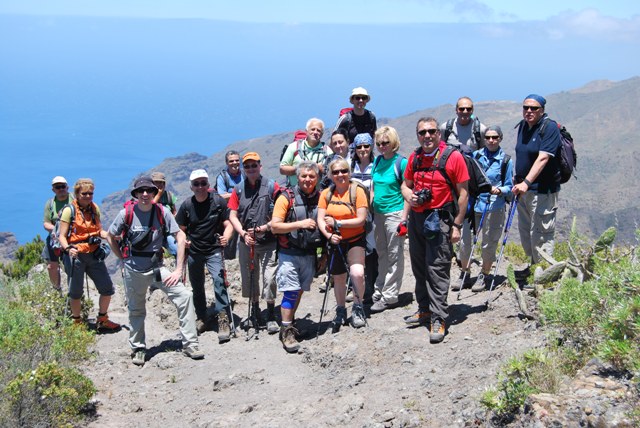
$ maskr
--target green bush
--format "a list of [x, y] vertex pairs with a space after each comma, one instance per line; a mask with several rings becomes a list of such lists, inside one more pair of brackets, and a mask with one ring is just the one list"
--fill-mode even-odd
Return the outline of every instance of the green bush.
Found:
[[0, 268], [9, 278], [24, 278], [34, 265], [42, 262], [41, 254], [44, 247], [44, 243], [38, 234], [32, 241], [18, 248], [15, 255], [17, 260], [15, 261], [4, 264], [0, 264]]
[[33, 281], [13, 280], [0, 290], [0, 426], [58, 426], [71, 425], [79, 418], [78, 411], [94, 395], [94, 388], [90, 380], [82, 375], [74, 366], [91, 357], [90, 348], [94, 343], [95, 335], [83, 327], [76, 326], [65, 315], [65, 299], [53, 290], [45, 273], [35, 275]]

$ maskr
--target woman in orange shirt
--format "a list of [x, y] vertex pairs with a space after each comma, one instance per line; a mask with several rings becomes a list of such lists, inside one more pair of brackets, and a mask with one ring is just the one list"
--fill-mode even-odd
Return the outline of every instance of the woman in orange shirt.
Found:
[[318, 204], [318, 227], [332, 247], [330, 254], [330, 273], [334, 278], [334, 290], [337, 304], [336, 315], [333, 321], [333, 333], [337, 332], [340, 326], [347, 323], [347, 316], [345, 304], [347, 271], [345, 259], [349, 266], [349, 273], [355, 293], [352, 311], [351, 323], [354, 328], [359, 328], [366, 325], [366, 318], [363, 307], [362, 300], [364, 292], [364, 266], [366, 242], [365, 237], [365, 223], [368, 207], [367, 197], [365, 191], [350, 180], [351, 175], [349, 164], [345, 159], [339, 158], [329, 164], [328, 172], [332, 177], [334, 184], [321, 193]]

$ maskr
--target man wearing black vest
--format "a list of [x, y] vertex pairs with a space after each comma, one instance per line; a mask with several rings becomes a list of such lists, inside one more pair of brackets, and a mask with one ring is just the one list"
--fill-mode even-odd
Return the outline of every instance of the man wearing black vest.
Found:
[[230, 240], [233, 230], [228, 218], [226, 201], [215, 192], [209, 192], [209, 176], [204, 169], [193, 170], [190, 176], [191, 189], [194, 195], [183, 202], [178, 211], [176, 220], [181, 230], [185, 232], [187, 236], [189, 279], [192, 287], [194, 304], [197, 318], [196, 324], [199, 333], [203, 333], [208, 326], [204, 271], [205, 265], [213, 280], [215, 299], [215, 311], [218, 323], [218, 338], [220, 343], [228, 341], [230, 337], [229, 316], [234, 316], [226, 313], [229, 306], [229, 298], [225, 283], [225, 275], [223, 261], [223, 248]]
[[[239, 263], [241, 271], [242, 296], [249, 299], [252, 306], [252, 311], [256, 316], [258, 325], [264, 325], [259, 304], [260, 297], [267, 301], [268, 316], [266, 326], [269, 333], [276, 333], [280, 330], [275, 318], [275, 306], [276, 288], [275, 275], [277, 267], [276, 239], [271, 230], [271, 220], [274, 204], [274, 197], [279, 188], [276, 182], [261, 175], [261, 158], [257, 152], [248, 152], [242, 158], [245, 175], [243, 182], [235, 186], [228, 203], [230, 221], [241, 240], [239, 244]], [[262, 275], [262, 287], [259, 287], [259, 279]]]

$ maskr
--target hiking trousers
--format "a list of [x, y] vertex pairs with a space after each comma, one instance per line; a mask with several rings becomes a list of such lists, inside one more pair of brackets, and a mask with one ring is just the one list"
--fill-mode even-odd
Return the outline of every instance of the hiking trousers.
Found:
[[[481, 235], [482, 245], [481, 243], [482, 253], [482, 259], [483, 263], [496, 262], [496, 252], [503, 229], [506, 215], [505, 211], [505, 207], [503, 207], [497, 211], [487, 211], [482, 229]], [[482, 213], [475, 212], [475, 218], [476, 226], [480, 224]]]
[[224, 282], [224, 273], [222, 257], [223, 248], [217, 248], [211, 255], [205, 255], [196, 253], [189, 251], [188, 260], [189, 278], [193, 293], [193, 300], [197, 319], [205, 321], [207, 309], [207, 304], [205, 288], [205, 267], [211, 276], [213, 283], [213, 289], [215, 297], [215, 301], [214, 312], [217, 314], [225, 310], [229, 305], [229, 297], [227, 289]]
[[[278, 264], [277, 259], [276, 242], [269, 243], [255, 246], [254, 257], [253, 288], [251, 286], [251, 279], [252, 275], [249, 264], [250, 258], [250, 248], [242, 241], [238, 243], [239, 249], [239, 263], [241, 272], [242, 292], [242, 297], [248, 298], [252, 289], [253, 292], [252, 301], [257, 301], [261, 297], [268, 301], [275, 301], [276, 293], [276, 280], [275, 276]], [[262, 289], [258, 286], [262, 277]]]
[[415, 277], [415, 293], [418, 306], [420, 311], [430, 311], [432, 319], [446, 319], [448, 311], [447, 298], [450, 281], [451, 260], [453, 252], [450, 240], [450, 228], [440, 219], [440, 233], [432, 239], [426, 239], [423, 233], [423, 226], [429, 210], [419, 213], [412, 210], [409, 216], [408, 226], [409, 246], [412, 271]]
[[378, 276], [375, 286], [374, 296], [382, 298], [386, 304], [393, 304], [397, 303], [404, 273], [404, 244], [405, 238], [397, 236], [397, 228], [401, 221], [402, 211], [394, 211], [396, 212], [384, 213], [376, 212], [374, 217], [376, 246], [378, 254]]
[[526, 255], [536, 264], [542, 260], [537, 249], [540, 249], [553, 256], [556, 217], [558, 202], [558, 192], [554, 193], [540, 194], [535, 191], [528, 191], [520, 196], [517, 207], [518, 217], [518, 226], [521, 242]]
[[[162, 281], [155, 281], [153, 269], [146, 272], [139, 272], [132, 270], [125, 265], [124, 270], [124, 284], [127, 297], [130, 323], [129, 342], [130, 346], [133, 351], [146, 348], [145, 324], [146, 310], [146, 297], [149, 286], [153, 285], [164, 292], [176, 307], [178, 315], [183, 348], [187, 347], [192, 344], [198, 344], [195, 313], [191, 291], [186, 288], [182, 282], [168, 288]], [[170, 271], [163, 267], [159, 269], [163, 280], [170, 275]]]

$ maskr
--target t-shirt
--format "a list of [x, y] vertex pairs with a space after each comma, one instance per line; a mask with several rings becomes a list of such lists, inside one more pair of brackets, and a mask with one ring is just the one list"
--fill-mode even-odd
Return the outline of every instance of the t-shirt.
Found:
[[[430, 189], [432, 193], [432, 200], [417, 207], [411, 207], [414, 212], [421, 212], [427, 209], [434, 209], [443, 207], [447, 203], [453, 201], [453, 194], [443, 175], [438, 170], [430, 171], [419, 171], [414, 173], [413, 168], [414, 158], [418, 157], [418, 168], [428, 168], [436, 164], [441, 155], [446, 149], [446, 145], [442, 140], [439, 146], [435, 153], [431, 155], [422, 153], [418, 154], [414, 151], [409, 157], [406, 170], [404, 175], [405, 179], [413, 181], [413, 189], [414, 193], [426, 188]], [[469, 176], [465, 161], [462, 154], [455, 150], [450, 155], [445, 166], [445, 169], [453, 185], [459, 184], [469, 180]]]
[[[176, 209], [177, 199], [177, 198], [174, 193], [167, 191], [169, 190], [165, 190], [161, 196], [158, 202], [166, 207], [172, 212]], [[171, 198], [168, 198], [170, 194]]]
[[[134, 250], [139, 252], [157, 253], [163, 250], [163, 246], [164, 236], [161, 224], [156, 213], [152, 209], [144, 213], [137, 204], [134, 208], [132, 222], [129, 231], [129, 236], [131, 241], [143, 234], [149, 229], [150, 216], [153, 215], [151, 226], [152, 232], [152, 238], [149, 244], [145, 248]], [[146, 272], [154, 268], [151, 257], [132, 255], [124, 260], [124, 265], [130, 269], [139, 272]], [[122, 232], [124, 228], [125, 209], [122, 209], [109, 227], [109, 233], [115, 236], [119, 236]], [[174, 217], [168, 209], [164, 209], [164, 221], [169, 234], [176, 234], [180, 229]], [[158, 207], [153, 208], [158, 210]]]
[[519, 130], [515, 150], [516, 154], [515, 171], [516, 183], [522, 182], [531, 169], [537, 158], [540, 152], [548, 153], [551, 157], [536, 179], [528, 189], [540, 193], [554, 193], [560, 191], [560, 184], [556, 182], [556, 175], [559, 169], [555, 154], [560, 146], [562, 137], [555, 121], [550, 121], [546, 124], [542, 139], [540, 138], [539, 129], [546, 117], [546, 114], [531, 129], [525, 121]]
[[224, 231], [223, 222], [228, 219], [227, 204], [225, 200], [216, 193], [213, 194], [209, 193], [206, 201], [200, 202], [193, 196], [182, 203], [176, 215], [175, 219], [179, 226], [183, 226], [187, 228], [187, 236], [191, 243], [190, 247], [190, 251], [199, 254], [210, 255], [220, 246], [217, 242], [216, 234], [222, 235]]
[[[325, 156], [332, 154], [332, 150], [322, 142], [320, 142], [314, 147], [309, 146], [306, 140], [301, 140], [293, 142], [289, 145], [280, 163], [283, 166], [296, 166], [304, 160], [312, 161], [318, 164], [323, 164], [324, 162]], [[296, 174], [286, 177], [290, 186], [295, 186], [298, 182]], [[298, 150], [298, 145], [300, 145], [300, 150]]]
[[[235, 185], [243, 181], [243, 175], [241, 172], [235, 176], [229, 173], [228, 168], [219, 173], [216, 179], [216, 189], [219, 194], [231, 193]], [[224, 179], [228, 177], [229, 187], [227, 187], [227, 181]]]
[[[373, 206], [375, 211], [381, 213], [385, 214], [402, 210], [404, 206], [404, 199], [401, 192], [401, 185], [396, 177], [395, 168], [396, 158], [400, 156], [397, 152], [392, 158], [388, 159], [381, 158], [374, 170], [372, 175], [372, 179], [374, 191]], [[401, 168], [401, 178], [407, 167], [407, 159], [403, 159], [400, 164]]]
[[[469, 147], [473, 150], [479, 149], [478, 145], [473, 135], [473, 127], [474, 121], [473, 117], [467, 125], [459, 125], [457, 118], [454, 121], [451, 133], [446, 143], [456, 146], [463, 144]], [[441, 135], [444, 139], [447, 122], [445, 122], [440, 125]], [[485, 124], [480, 123], [480, 135], [483, 136], [486, 129]], [[480, 141], [481, 146], [485, 145], [484, 141]]]
[[[355, 209], [351, 206], [350, 193], [349, 187], [341, 196], [335, 189], [328, 205], [326, 198], [331, 189], [329, 188], [323, 190], [319, 198], [318, 207], [326, 209], [326, 215], [330, 216], [337, 220], [343, 220], [357, 218], [357, 209], [362, 208], [368, 208], [368, 204], [366, 194], [362, 188], [358, 187], [356, 191], [356, 205]], [[343, 240], [349, 240], [365, 233], [365, 224], [357, 228], [349, 228], [343, 227], [340, 231]]]
[[[48, 199], [45, 205], [44, 210], [44, 214], [43, 218], [44, 222], [49, 222], [55, 225], [58, 220], [58, 214], [62, 208], [66, 205], [71, 203], [74, 198], [70, 193], [65, 200], [61, 201], [56, 198]], [[52, 207], [52, 201], [53, 203], [53, 210]]]

